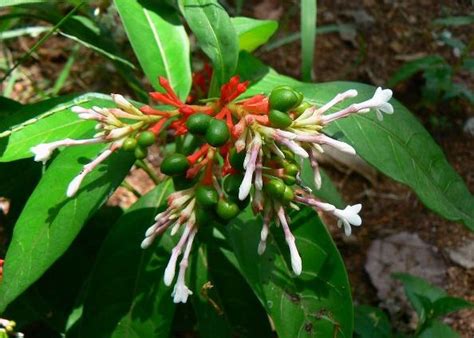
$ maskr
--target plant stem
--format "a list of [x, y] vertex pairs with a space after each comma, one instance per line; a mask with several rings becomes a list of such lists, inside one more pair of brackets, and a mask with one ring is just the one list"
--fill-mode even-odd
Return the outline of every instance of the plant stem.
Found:
[[153, 182], [158, 185], [159, 183], [160, 185], [161, 181], [152, 168], [143, 160], [137, 160], [136, 164], [137, 166], [138, 167], [144, 170]]

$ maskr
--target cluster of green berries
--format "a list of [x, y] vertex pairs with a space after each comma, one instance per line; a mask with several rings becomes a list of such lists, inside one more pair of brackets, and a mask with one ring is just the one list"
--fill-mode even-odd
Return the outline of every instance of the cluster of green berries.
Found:
[[186, 122], [186, 127], [190, 133], [196, 136], [203, 136], [206, 142], [210, 145], [214, 147], [220, 147], [227, 143], [230, 137], [230, 131], [225, 121], [211, 117], [210, 115], [202, 113], [197, 113], [190, 116]]
[[144, 131], [134, 135], [130, 136], [125, 139], [122, 145], [122, 149], [126, 151], [134, 152], [135, 157], [138, 159], [144, 159], [147, 155], [148, 151], [148, 147], [154, 144], [156, 140], [156, 137], [154, 133], [150, 131]]
[[293, 112], [298, 116], [312, 105], [307, 102], [303, 102], [304, 96], [302, 93], [288, 86], [278, 86], [273, 89], [269, 97], [270, 110], [269, 117], [270, 122], [273, 127], [283, 129], [288, 127], [292, 124], [293, 120], [289, 113]]

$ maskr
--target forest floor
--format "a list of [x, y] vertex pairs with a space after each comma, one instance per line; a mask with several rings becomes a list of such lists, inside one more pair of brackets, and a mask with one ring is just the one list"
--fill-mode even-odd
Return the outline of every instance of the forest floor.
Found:
[[[354, 81], [383, 86], [403, 63], [427, 55], [440, 54], [454, 65], [458, 59], [451, 47], [441, 44], [435, 35], [447, 28], [434, 27], [432, 21], [440, 17], [467, 14], [472, 8], [469, 1], [452, 1], [445, 7], [435, 0], [385, 1], [366, 0], [353, 2], [341, 0], [320, 0], [318, 4], [318, 26], [343, 25], [348, 28], [342, 31], [318, 35], [315, 53], [315, 82], [341, 80]], [[451, 249], [474, 241], [474, 236], [463, 225], [445, 220], [427, 209], [410, 189], [384, 176], [369, 177], [358, 174], [354, 169], [337, 166], [324, 167], [336, 183], [348, 203], [362, 203], [363, 226], [348, 239], [338, 231], [332, 231], [345, 262], [353, 288], [354, 299], [357, 304], [384, 305], [391, 311], [398, 326], [407, 329], [413, 324], [410, 313], [393, 311], [389, 300], [380, 298], [365, 267], [372, 242], [403, 232], [416, 235], [429, 246], [435, 261], [440, 263], [438, 278], [435, 282], [446, 289], [448, 293], [474, 302], [474, 269], [455, 264], [448, 253]], [[393, 88], [394, 95], [416, 115], [442, 148], [448, 160], [466, 183], [470, 191], [474, 191], [474, 136], [462, 130], [466, 122], [474, 113], [474, 108], [463, 101], [455, 100], [428, 105], [421, 103], [422, 76], [417, 76]], [[11, 97], [27, 103], [37, 92], [49, 87], [66, 63], [72, 43], [57, 35], [48, 41], [20, 69], [20, 74], [12, 89]], [[71, 73], [60, 93], [88, 91], [129, 93], [129, 90], [110, 64], [90, 51], [81, 48]], [[252, 17], [280, 20], [280, 27], [277, 38], [298, 30], [299, 10], [294, 1], [245, 1], [244, 14]], [[260, 50], [255, 54], [281, 73], [299, 78], [300, 62], [300, 46], [298, 41], [270, 50]], [[464, 310], [448, 317], [446, 321], [465, 337], [474, 337], [474, 310]], [[36, 39], [20, 37], [16, 46], [9, 46], [13, 60], [29, 49]], [[452, 35], [466, 42], [472, 37], [472, 26], [448, 27]], [[140, 190], [146, 190], [146, 180], [138, 170], [130, 180]], [[474, 81], [471, 75], [460, 72], [454, 79], [474, 89]], [[122, 195], [113, 197], [125, 205], [131, 197], [122, 191]], [[336, 228], [328, 219], [331, 229]]]

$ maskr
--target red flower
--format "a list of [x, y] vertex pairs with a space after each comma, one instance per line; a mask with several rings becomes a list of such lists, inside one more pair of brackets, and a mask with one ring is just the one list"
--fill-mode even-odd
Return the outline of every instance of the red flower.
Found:
[[230, 79], [228, 83], [224, 84], [221, 88], [221, 95], [219, 101], [221, 106], [225, 106], [247, 90], [247, 87], [249, 83], [248, 81], [240, 82], [240, 76], [235, 76]]

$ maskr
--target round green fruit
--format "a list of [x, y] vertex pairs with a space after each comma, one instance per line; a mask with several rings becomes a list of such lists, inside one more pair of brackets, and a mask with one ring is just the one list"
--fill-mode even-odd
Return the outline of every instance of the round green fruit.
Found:
[[233, 148], [230, 150], [229, 157], [229, 161], [232, 167], [237, 170], [243, 170], [243, 164], [246, 156], [246, 152], [244, 151], [242, 151], [238, 153], [235, 148]]
[[125, 139], [122, 145], [122, 149], [126, 151], [134, 151], [137, 146], [137, 141], [136, 139], [132, 137], [129, 137]]
[[144, 131], [138, 135], [138, 144], [143, 147], [148, 147], [155, 143], [156, 139], [156, 138], [154, 133], [150, 131]]
[[216, 212], [218, 216], [222, 219], [227, 221], [237, 216], [240, 210], [237, 204], [233, 202], [224, 200], [225, 199], [220, 199], [218, 203], [217, 202]]
[[137, 146], [134, 150], [134, 154], [137, 159], [142, 159], [146, 158], [148, 150], [147, 149], [140, 146]]
[[213, 187], [209, 186], [199, 186], [196, 190], [195, 194], [197, 203], [204, 208], [207, 208], [212, 207], [218, 203], [219, 197], [217, 192]]
[[298, 166], [296, 164], [292, 163], [289, 163], [284, 166], [284, 170], [285, 174], [291, 176], [295, 177], [298, 174], [299, 170]]
[[292, 124], [293, 120], [291, 118], [288, 114], [278, 110], [272, 109], [269, 114], [269, 119], [272, 126], [276, 128], [283, 129], [288, 127]]
[[202, 113], [198, 113], [190, 116], [186, 122], [186, 125], [189, 131], [190, 132], [195, 135], [205, 135], [212, 119], [212, 117], [206, 114]]
[[177, 153], [166, 156], [161, 164], [160, 169], [162, 173], [169, 176], [173, 176], [180, 175], [186, 172], [189, 167], [189, 163], [185, 155]]
[[208, 144], [215, 147], [219, 147], [224, 145], [228, 141], [230, 137], [230, 132], [228, 127], [225, 121], [216, 119], [212, 119], [210, 122], [205, 135], [205, 138]]
[[290, 187], [286, 186], [285, 187], [284, 192], [282, 197], [282, 201], [285, 203], [288, 203], [294, 199], [294, 193], [292, 189]]
[[297, 106], [301, 101], [303, 97], [291, 88], [292, 87], [285, 86], [279, 86], [274, 88], [270, 94], [269, 99], [270, 107], [273, 109], [285, 112]]
[[212, 219], [210, 215], [209, 210], [206, 210], [199, 206], [197, 206], [195, 210], [196, 220], [197, 224], [201, 226], [205, 226], [211, 223], [212, 221]]
[[284, 177], [283, 175], [283, 180], [286, 185], [290, 185], [290, 186], [295, 184], [296, 183], [296, 179], [295, 176], [285, 175]]
[[282, 180], [277, 178], [273, 178], [264, 185], [264, 188], [267, 193], [272, 197], [276, 198], [277, 199], [281, 199], [285, 191], [286, 186]]

